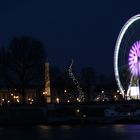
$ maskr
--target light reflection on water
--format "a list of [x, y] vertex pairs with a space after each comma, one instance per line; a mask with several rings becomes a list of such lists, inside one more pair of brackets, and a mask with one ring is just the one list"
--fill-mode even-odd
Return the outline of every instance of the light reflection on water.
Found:
[[66, 125], [60, 125], [47, 126], [43, 125], [33, 126], [24, 126], [6, 127], [0, 127], [0, 140], [76, 140], [93, 140], [91, 139], [98, 140], [140, 140], [140, 125], [123, 125], [117, 124], [119, 125], [72, 125], [74, 126]]

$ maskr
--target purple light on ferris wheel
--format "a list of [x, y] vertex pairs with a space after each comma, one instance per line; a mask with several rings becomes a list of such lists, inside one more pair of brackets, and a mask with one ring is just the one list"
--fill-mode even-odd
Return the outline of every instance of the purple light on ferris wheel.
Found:
[[132, 75], [139, 76], [140, 76], [140, 41], [136, 41], [132, 46], [129, 52], [128, 62], [129, 68], [130, 72], [131, 70]]

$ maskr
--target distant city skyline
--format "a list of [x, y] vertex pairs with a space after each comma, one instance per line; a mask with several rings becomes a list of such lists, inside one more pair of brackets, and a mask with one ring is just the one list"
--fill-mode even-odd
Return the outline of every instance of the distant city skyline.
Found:
[[0, 2], [0, 19], [1, 17], [0, 26], [0, 46], [7, 45], [13, 37], [18, 37], [26, 35], [35, 38], [39, 40], [43, 43], [47, 50], [48, 61], [53, 65], [59, 65], [62, 69], [66, 69], [69, 64], [70, 59], [74, 57], [75, 65], [75, 69], [80, 69], [87, 66], [95, 68], [99, 74], [108, 74], [113, 73], [113, 58], [116, 40], [119, 33], [122, 27], [127, 20], [131, 17], [139, 13], [140, 11], [139, 4], [140, 6], [140, 1], [137, 0], [133, 1], [127, 1], [127, 2], [119, 0], [117, 1], [112, 0], [106, 1], [93, 1], [73, 0], [69, 1], [61, 0], [57, 1], [57, 0], [50, 1], [42, 0], [43, 1], [35, 0], [24, 0], [19, 2], [18, 0], [6, 0]]

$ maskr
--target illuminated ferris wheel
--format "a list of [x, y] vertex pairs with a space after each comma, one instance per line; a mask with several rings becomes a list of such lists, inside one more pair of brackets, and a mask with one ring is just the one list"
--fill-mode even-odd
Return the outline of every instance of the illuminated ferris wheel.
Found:
[[114, 55], [114, 65], [115, 77], [120, 91], [123, 95], [123, 96], [128, 98], [131, 99], [140, 99], [140, 14], [135, 16], [134, 16], [127, 21], [121, 30], [116, 43]]

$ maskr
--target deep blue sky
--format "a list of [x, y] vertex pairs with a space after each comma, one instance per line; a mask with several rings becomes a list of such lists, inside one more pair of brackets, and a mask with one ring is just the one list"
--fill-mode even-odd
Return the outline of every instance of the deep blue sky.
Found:
[[47, 49], [48, 59], [50, 63], [61, 66], [61, 68], [66, 68], [71, 57], [73, 57], [75, 61], [75, 66], [78, 70], [82, 67], [89, 66], [93, 67], [100, 73], [108, 73], [113, 72], [113, 57], [114, 49], [116, 41], [118, 34], [122, 27], [125, 22], [132, 16], [140, 13], [140, 0], [127, 1], [129, 0], [90, 0], [27, 0], [0, 0], [0, 45], [4, 45], [8, 44], [11, 39], [16, 36], [28, 35], [38, 39], [43, 42], [43, 43]]

